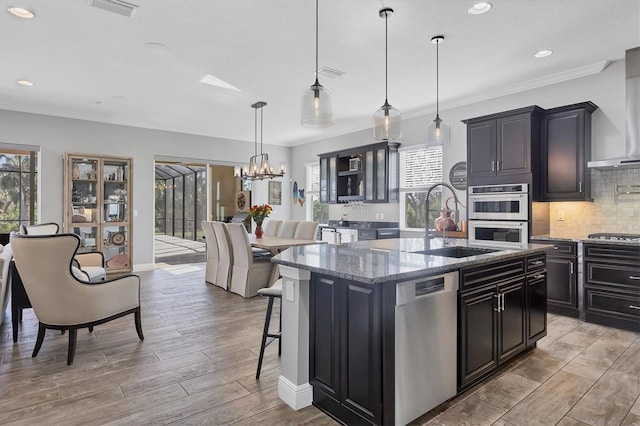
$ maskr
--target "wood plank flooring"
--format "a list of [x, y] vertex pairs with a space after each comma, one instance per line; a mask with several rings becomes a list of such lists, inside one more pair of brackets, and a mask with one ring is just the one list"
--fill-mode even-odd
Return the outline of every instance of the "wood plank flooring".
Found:
[[[25, 310], [17, 344], [13, 344], [9, 314], [0, 328], [0, 424], [23, 425], [73, 425], [204, 424], [278, 425], [282, 424], [331, 425], [337, 424], [313, 406], [295, 412], [277, 398], [279, 363], [276, 343], [267, 349], [260, 381], [254, 380], [259, 344], [267, 300], [258, 297], [247, 300], [204, 282], [204, 264], [170, 266], [141, 274], [144, 341], [138, 341], [132, 315], [94, 328], [94, 333], [79, 331], [75, 360], [73, 366], [66, 366], [67, 336], [49, 330], [39, 355], [31, 358], [37, 332], [37, 321], [32, 310]], [[517, 360], [494, 377], [455, 399], [443, 404], [412, 423], [416, 425], [531, 425], [640, 425], [640, 339], [638, 334], [585, 323], [574, 319], [550, 315], [548, 336], [539, 342], [539, 347]]]

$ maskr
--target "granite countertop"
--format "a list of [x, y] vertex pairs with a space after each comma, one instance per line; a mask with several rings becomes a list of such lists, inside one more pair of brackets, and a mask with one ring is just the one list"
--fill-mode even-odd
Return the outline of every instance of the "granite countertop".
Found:
[[530, 237], [532, 241], [545, 241], [551, 242], [556, 241], [579, 242], [593, 244], [621, 245], [634, 246], [640, 246], [640, 241], [630, 241], [614, 240], [594, 239], [590, 239], [585, 235], [563, 236], [540, 235]]
[[[495, 248], [496, 252], [460, 258], [427, 255], [411, 252], [424, 250], [424, 240], [420, 238], [397, 238], [382, 240], [362, 241], [339, 245], [323, 244], [292, 247], [273, 257], [272, 262], [279, 264], [294, 267], [354, 281], [372, 284], [411, 279], [435, 273], [442, 273], [457, 270], [463, 267], [520, 256], [524, 253], [542, 252], [552, 247], [546, 244], [530, 244], [524, 249], [509, 249]], [[467, 239], [449, 239], [447, 246], [469, 247]], [[431, 239], [430, 249], [442, 248], [443, 239]]]

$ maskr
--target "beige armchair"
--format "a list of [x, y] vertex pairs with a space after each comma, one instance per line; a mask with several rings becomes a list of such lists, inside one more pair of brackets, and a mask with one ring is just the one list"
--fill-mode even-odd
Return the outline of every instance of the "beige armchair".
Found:
[[[100, 282], [106, 279], [105, 259], [103, 253], [99, 252], [91, 252], [87, 253], [76, 253], [74, 260], [73, 266], [81, 270], [80, 278], [92, 282]], [[20, 225], [20, 234], [27, 235], [53, 235], [59, 233], [59, 225], [56, 223], [41, 223], [43, 224], [24, 225]]]
[[73, 271], [73, 258], [80, 244], [80, 238], [74, 234], [57, 234], [44, 236], [14, 235], [11, 242], [15, 263], [25, 289], [39, 322], [38, 336], [32, 357], [36, 357], [43, 343], [46, 329], [69, 330], [67, 365], [73, 364], [76, 343], [77, 329], [92, 327], [132, 313], [134, 314], [135, 326], [140, 341], [144, 339], [141, 324], [140, 299], [140, 278], [134, 274], [93, 284], [79, 278]]
[[249, 237], [246, 230], [242, 224], [237, 224], [231, 223], [227, 225], [231, 242], [233, 254], [233, 259], [230, 290], [246, 298], [256, 296], [259, 289], [267, 286], [271, 277], [272, 265], [269, 258], [253, 258]]

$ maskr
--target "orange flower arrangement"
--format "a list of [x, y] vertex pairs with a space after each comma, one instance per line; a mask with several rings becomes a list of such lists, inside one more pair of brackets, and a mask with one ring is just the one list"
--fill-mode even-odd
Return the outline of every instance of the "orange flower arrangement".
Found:
[[269, 216], [272, 211], [272, 207], [266, 203], [262, 205], [255, 205], [249, 208], [249, 215], [253, 218], [256, 223], [261, 223]]

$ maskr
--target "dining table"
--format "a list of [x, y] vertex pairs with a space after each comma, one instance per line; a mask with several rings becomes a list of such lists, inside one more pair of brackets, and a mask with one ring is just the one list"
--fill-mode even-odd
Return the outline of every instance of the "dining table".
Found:
[[[287, 237], [269, 236], [263, 236], [259, 238], [252, 234], [249, 235], [250, 242], [252, 247], [264, 249], [268, 250], [273, 256], [288, 248], [296, 246], [301, 246], [317, 244], [326, 244], [327, 242], [323, 241], [304, 239], [299, 239]], [[270, 286], [274, 284], [280, 277], [279, 266], [274, 263], [269, 283]]]

